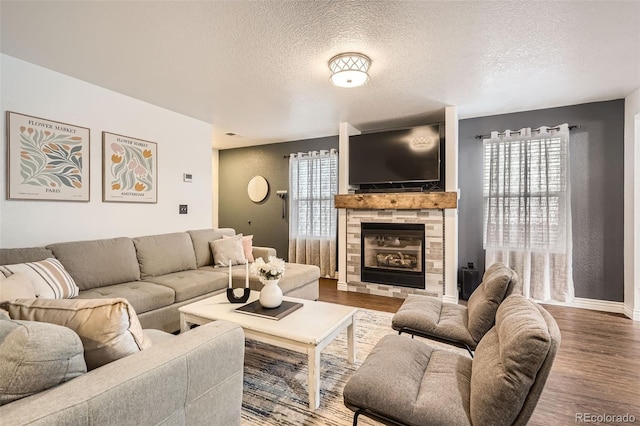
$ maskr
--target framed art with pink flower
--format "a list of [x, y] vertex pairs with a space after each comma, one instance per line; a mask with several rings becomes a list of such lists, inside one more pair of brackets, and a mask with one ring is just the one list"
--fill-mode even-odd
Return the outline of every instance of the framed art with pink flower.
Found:
[[7, 199], [14, 200], [69, 201], [88, 202], [90, 197], [90, 175], [89, 171], [90, 137], [90, 129], [84, 127], [7, 111], [6, 115], [7, 141]]
[[157, 143], [102, 131], [103, 145], [103, 201], [112, 202], [157, 203]]

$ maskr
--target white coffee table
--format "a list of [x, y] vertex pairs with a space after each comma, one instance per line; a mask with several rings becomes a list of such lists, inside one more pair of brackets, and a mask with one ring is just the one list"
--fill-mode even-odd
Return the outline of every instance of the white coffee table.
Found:
[[[284, 300], [302, 303], [304, 306], [279, 320], [266, 319], [252, 315], [236, 312], [234, 310], [243, 304], [229, 304], [225, 293], [178, 308], [180, 312], [181, 333], [187, 331], [193, 324], [202, 325], [212, 321], [223, 320], [234, 322], [242, 327], [247, 338], [306, 354], [308, 358], [308, 379], [309, 407], [313, 410], [318, 409], [320, 402], [320, 352], [346, 328], [348, 340], [348, 361], [353, 364], [356, 358], [355, 339], [355, 313], [359, 309], [336, 304], [285, 297]], [[258, 299], [260, 293], [253, 290], [247, 304]]]

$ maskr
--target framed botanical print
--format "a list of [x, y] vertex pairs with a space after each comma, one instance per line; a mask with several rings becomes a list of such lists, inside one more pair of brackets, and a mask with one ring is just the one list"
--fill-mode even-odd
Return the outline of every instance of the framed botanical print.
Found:
[[80, 201], [88, 203], [90, 196], [90, 174], [89, 170], [90, 140], [90, 129], [84, 127], [7, 111], [6, 115], [7, 125], [7, 199], [12, 200]]
[[158, 175], [157, 164], [157, 143], [107, 132], [102, 132], [103, 146], [103, 201], [112, 202], [157, 203], [157, 179]]

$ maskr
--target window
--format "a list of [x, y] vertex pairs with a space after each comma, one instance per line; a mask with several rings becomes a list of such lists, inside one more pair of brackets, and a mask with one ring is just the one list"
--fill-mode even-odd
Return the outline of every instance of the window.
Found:
[[336, 268], [335, 253], [336, 248], [337, 214], [334, 204], [334, 198], [337, 193], [338, 183], [338, 155], [336, 150], [329, 151], [311, 152], [307, 154], [294, 154], [290, 155], [289, 171], [289, 262], [312, 264], [320, 266], [322, 276], [334, 276]]
[[486, 144], [484, 148], [484, 194], [485, 216], [484, 247], [542, 250], [564, 251], [566, 239], [565, 228], [561, 226], [560, 219], [565, 213], [560, 211], [566, 203], [567, 183], [566, 153], [561, 138], [551, 138], [547, 139], [533, 138], [529, 140], [518, 140]]
[[295, 224], [295, 229], [289, 230], [296, 236], [301, 237], [334, 238], [336, 230], [336, 212], [334, 206], [334, 197], [337, 193], [337, 155], [321, 154], [294, 158], [290, 161], [295, 164], [290, 165], [291, 217], [298, 219], [290, 222]]
[[484, 245], [488, 265], [496, 261], [501, 261], [516, 270], [523, 282], [525, 295], [544, 300], [567, 300], [572, 297], [573, 289], [571, 274], [571, 223], [569, 169], [568, 164], [569, 132], [565, 124], [555, 128], [523, 129], [517, 132], [507, 131], [501, 134], [493, 132], [490, 139], [484, 140], [484, 168], [483, 185], [484, 207]]

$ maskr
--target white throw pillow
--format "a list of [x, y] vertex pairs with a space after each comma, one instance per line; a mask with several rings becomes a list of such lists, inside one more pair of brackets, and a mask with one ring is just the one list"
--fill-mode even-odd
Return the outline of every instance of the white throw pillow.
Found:
[[243, 264], [247, 262], [244, 253], [242, 242], [242, 235], [237, 235], [233, 237], [214, 240], [209, 242], [214, 260], [214, 264], [217, 266], [228, 266], [230, 262], [233, 265]]
[[58, 260], [54, 258], [50, 258], [40, 261], [34, 262], [0, 266], [0, 271], [5, 277], [9, 277], [14, 274], [21, 273], [30, 281], [33, 286], [37, 298], [52, 299], [74, 298], [78, 295], [79, 289], [73, 279]]
[[36, 293], [34, 287], [25, 274], [20, 272], [11, 275], [5, 279], [4, 274], [0, 274], [0, 303], [6, 301], [18, 299], [27, 299], [36, 298]]
[[[242, 233], [235, 235], [242, 237], [241, 239], [245, 258], [249, 263], [253, 263], [255, 260], [252, 253], [253, 249], [252, 244], [253, 235], [248, 235], [244, 237]], [[222, 235], [222, 239], [234, 238], [233, 236]]]

